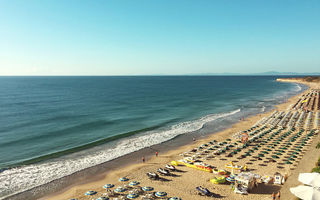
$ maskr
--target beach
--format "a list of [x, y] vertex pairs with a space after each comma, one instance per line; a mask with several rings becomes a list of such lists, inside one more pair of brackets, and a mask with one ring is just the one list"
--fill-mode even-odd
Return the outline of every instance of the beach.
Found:
[[[220, 185], [211, 183], [209, 179], [214, 177], [214, 174], [198, 170], [184, 166], [177, 166], [180, 172], [173, 172], [175, 176], [165, 176], [166, 181], [160, 181], [150, 180], [145, 174], [148, 172], [154, 172], [159, 168], [172, 161], [182, 159], [181, 154], [208, 142], [215, 140], [219, 142], [231, 138], [233, 134], [241, 131], [250, 129], [258, 121], [264, 117], [268, 117], [274, 110], [244, 119], [233, 125], [227, 129], [210, 135], [203, 138], [197, 138], [194, 142], [191, 137], [188, 143], [174, 149], [168, 148], [159, 151], [159, 156], [155, 157], [155, 150], [149, 149], [146, 153], [139, 152], [140, 155], [135, 155], [133, 160], [129, 162], [121, 162], [117, 163], [117, 160], [111, 161], [112, 165], [104, 172], [94, 175], [92, 180], [81, 180], [79, 184], [70, 186], [60, 191], [41, 198], [39, 199], [68, 199], [72, 198], [81, 199], [88, 199], [97, 198], [105, 193], [105, 189], [101, 187], [108, 183], [111, 183], [117, 186], [125, 185], [117, 180], [121, 177], [128, 177], [130, 181], [134, 180], [139, 181], [141, 186], [151, 186], [155, 188], [155, 191], [164, 191], [168, 193], [168, 196], [176, 196], [185, 199], [207, 199], [208, 197], [199, 196], [194, 187], [202, 186], [207, 188], [221, 198], [232, 199], [271, 199], [272, 192], [277, 192], [281, 190], [283, 199], [288, 199], [292, 198], [290, 192], [286, 192], [288, 187], [286, 182], [283, 186], [268, 184], [260, 184], [258, 188], [248, 195], [234, 194], [229, 185]], [[319, 155], [319, 150], [314, 148], [315, 144], [319, 139], [319, 135], [316, 135], [305, 149], [305, 153], [302, 159], [308, 158], [309, 162], [300, 162], [296, 164], [286, 165], [278, 169], [276, 163], [269, 162], [265, 164], [261, 161], [257, 160], [250, 162], [250, 157], [242, 159], [232, 158], [227, 158], [224, 156], [217, 156], [211, 159], [207, 159], [205, 162], [215, 166], [218, 169], [223, 169], [228, 162], [233, 161], [239, 165], [246, 165], [254, 173], [265, 175], [273, 175], [276, 171], [288, 177], [288, 185], [297, 182], [297, 172], [310, 172], [316, 160], [316, 155]], [[302, 94], [289, 98], [285, 103], [276, 106], [275, 110], [281, 111], [286, 110], [298, 101]], [[297, 80], [292, 81], [308, 85], [310, 88], [302, 93], [306, 94], [313, 89], [319, 89], [319, 83], [310, 83]], [[89, 190], [93, 190], [99, 193], [90, 197], [83, 195]], [[141, 157], [146, 156], [146, 162], [142, 164]], [[287, 81], [282, 78], [280, 81]]]
[[319, 33], [320, 2], [297, 1], [288, 3], [276, 1], [255, 2], [207, 1], [203, 2], [153, 1], [136, 2], [132, 1], [13, 1], [1, 2], [2, 30], [0, 83], [0, 200], [127, 200], [131, 199], [148, 200], [195, 200], [218, 199], [238, 200], [297, 199], [303, 199], [307, 193], [298, 191], [305, 172], [313, 172], [320, 173], [320, 108]]

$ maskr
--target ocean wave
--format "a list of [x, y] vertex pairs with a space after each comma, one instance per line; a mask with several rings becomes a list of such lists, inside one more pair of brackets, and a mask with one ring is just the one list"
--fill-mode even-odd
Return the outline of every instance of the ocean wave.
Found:
[[179, 135], [199, 130], [207, 123], [215, 120], [233, 115], [241, 111], [240, 109], [232, 111], [232, 112], [208, 115], [196, 120], [184, 122], [174, 125], [165, 130], [158, 130], [147, 131], [146, 133], [132, 136], [118, 140], [113, 147], [97, 151], [92, 153], [66, 159], [62, 158], [41, 163], [29, 165], [8, 169], [0, 173], [0, 196], [4, 197], [19, 192], [21, 192], [63, 177], [84, 169], [94, 166], [119, 157], [147, 147], [167, 141], [174, 138]]
[[298, 92], [302, 90], [302, 87], [298, 84], [295, 83], [295, 91]]

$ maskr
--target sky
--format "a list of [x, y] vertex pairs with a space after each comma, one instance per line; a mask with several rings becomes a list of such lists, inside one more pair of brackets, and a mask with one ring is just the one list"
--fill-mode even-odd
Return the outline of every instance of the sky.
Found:
[[320, 72], [320, 0], [270, 0], [266, 1], [254, 0], [160, 0], [18, 0], [0, 0], [0, 75], [156, 75], [171, 75], [209, 73], [253, 73], [269, 71], [292, 72]]

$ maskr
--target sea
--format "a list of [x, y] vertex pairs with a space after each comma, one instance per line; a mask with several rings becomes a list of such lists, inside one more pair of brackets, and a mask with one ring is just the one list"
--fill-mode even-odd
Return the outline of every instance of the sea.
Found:
[[299, 93], [306, 89], [304, 85], [293, 83], [276, 82], [276, 76], [93, 76], [89, 77], [80, 76], [42, 77], [0, 77], [0, 198], [27, 190], [74, 173], [81, 170], [97, 165], [150, 146], [166, 142], [178, 136], [192, 134], [196, 137], [202, 136], [228, 127], [242, 118], [271, 110], [277, 104], [284, 102], [290, 97]]

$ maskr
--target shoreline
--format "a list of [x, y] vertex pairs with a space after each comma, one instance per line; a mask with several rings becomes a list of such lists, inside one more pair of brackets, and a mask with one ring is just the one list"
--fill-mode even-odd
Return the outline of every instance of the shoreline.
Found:
[[[287, 107], [302, 94], [307, 92], [311, 89], [307, 84], [308, 88], [307, 89], [291, 97], [285, 102], [281, 104], [274, 106], [275, 108], [269, 111], [251, 116], [244, 121], [241, 121], [231, 125], [231, 127], [227, 127], [220, 131], [206, 135], [205, 138], [198, 140], [194, 142], [190, 142], [181, 146], [176, 147], [173, 149], [164, 152], [160, 151], [160, 157], [162, 157], [160, 162], [154, 156], [144, 164], [138, 163], [138, 161], [131, 163], [130, 162], [116, 170], [109, 170], [115, 175], [108, 175], [108, 172], [103, 173], [104, 178], [100, 177], [100, 179], [95, 181], [89, 181], [86, 183], [82, 183], [70, 186], [62, 191], [56, 192], [44, 197], [39, 199], [65, 199], [73, 196], [78, 190], [91, 189], [98, 188], [107, 183], [116, 181], [116, 177], [124, 176], [128, 176], [128, 171], [136, 171], [142, 168], [148, 168], [147, 164], [156, 165], [162, 163], [166, 163], [176, 158], [179, 153], [183, 152], [213, 139], [220, 139], [225, 137], [234, 132], [240, 128], [243, 129], [244, 127], [248, 128], [257, 121], [263, 117], [268, 115], [278, 108], [283, 106]], [[186, 134], [181, 137], [185, 137], [188, 135]], [[175, 139], [171, 140], [174, 144]], [[162, 145], [160, 144], [156, 145], [157, 146]], [[149, 152], [149, 156], [152, 152]]]
[[[10, 199], [16, 199], [18, 200], [22, 198], [25, 199], [46, 199], [64, 192], [78, 185], [86, 184], [97, 181], [103, 180], [107, 174], [118, 170], [113, 170], [117, 165], [121, 166], [121, 169], [124, 169], [129, 166], [134, 165], [141, 165], [141, 155], [145, 156], [147, 163], [149, 158], [153, 159], [152, 158], [156, 151], [163, 153], [167, 153], [171, 151], [174, 151], [182, 147], [190, 148], [190, 146], [188, 145], [197, 146], [197, 142], [205, 140], [210, 136], [226, 130], [230, 128], [236, 124], [241, 123], [241, 121], [230, 125], [227, 127], [221, 128], [214, 132], [202, 135], [196, 134], [199, 130], [180, 135], [172, 139], [159, 144], [153, 145], [125, 155], [119, 157], [91, 167], [78, 171], [74, 173], [52, 181], [42, 185], [37, 186], [28, 190], [0, 198], [5, 200]], [[252, 114], [248, 117], [256, 116], [258, 114]], [[197, 141], [192, 141], [194, 137]]]
[[[82, 190], [90, 188], [92, 189], [98, 186], [101, 188], [108, 180], [113, 180], [115, 183], [115, 177], [124, 176], [128, 175], [127, 171], [135, 171], [149, 166], [147, 165], [156, 165], [162, 163], [166, 163], [178, 157], [178, 154], [191, 149], [214, 138], [218, 140], [224, 138], [229, 134], [232, 133], [248, 128], [261, 118], [267, 116], [280, 106], [288, 105], [302, 94], [310, 90], [309, 85], [308, 88], [291, 97], [286, 102], [273, 106], [276, 108], [260, 114], [255, 114], [251, 116], [244, 121], [241, 121], [224, 128], [221, 130], [198, 137], [196, 141], [191, 141], [194, 136], [194, 132], [177, 136], [177, 137], [171, 140], [155, 145], [137, 151], [89, 168], [80, 171], [48, 183], [14, 195], [6, 198], [15, 199], [19, 199], [28, 197], [44, 199], [66, 199], [66, 197], [71, 197], [78, 190]], [[161, 160], [158, 164], [154, 155], [155, 151], [159, 151]], [[141, 164], [141, 155], [145, 155], [147, 159], [146, 164]], [[109, 176], [112, 172], [116, 176]], [[118, 166], [122, 166], [117, 169], [114, 169]], [[289, 81], [293, 82], [297, 83], [297, 81]]]

